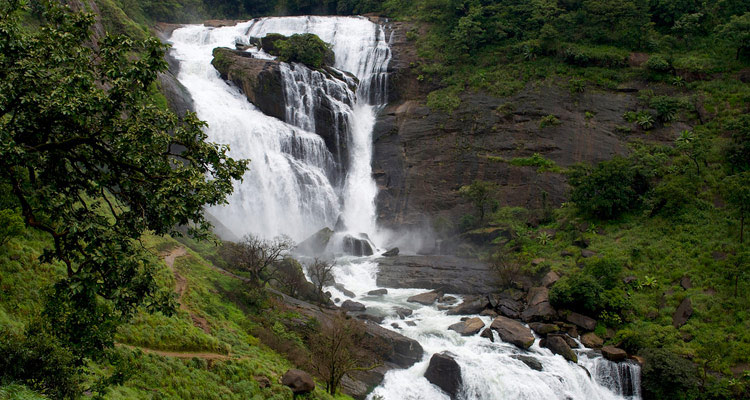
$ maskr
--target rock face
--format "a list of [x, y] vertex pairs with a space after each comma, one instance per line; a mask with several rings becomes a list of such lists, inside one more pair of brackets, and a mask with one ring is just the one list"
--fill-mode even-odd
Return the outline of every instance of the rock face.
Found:
[[457, 332], [463, 336], [471, 336], [477, 334], [485, 325], [483, 321], [479, 317], [475, 317], [452, 325], [447, 329], [452, 330]]
[[451, 399], [455, 399], [459, 391], [462, 381], [461, 370], [459, 365], [449, 353], [436, 353], [431, 357], [429, 365], [424, 375], [426, 379], [437, 386], [450, 395]]
[[525, 327], [519, 322], [499, 315], [491, 324], [491, 329], [495, 330], [503, 341], [513, 344], [523, 349], [527, 349], [534, 343], [534, 337], [529, 328]]
[[609, 346], [605, 346], [601, 349], [603, 357], [609, 360], [617, 362], [625, 360], [627, 357], [627, 353], [623, 350], [615, 347]]
[[548, 335], [548, 337], [543, 341], [543, 345], [551, 350], [555, 354], [561, 355], [567, 360], [572, 362], [577, 363], [577, 356], [571, 348], [565, 339], [562, 335]]
[[283, 375], [281, 384], [290, 387], [295, 395], [309, 393], [315, 389], [315, 384], [313, 378], [306, 372], [296, 369], [290, 369]]
[[593, 331], [596, 327], [596, 320], [578, 313], [572, 312], [567, 316], [567, 321], [574, 324], [583, 329], [589, 331]]
[[282, 77], [278, 60], [264, 60], [253, 58], [250, 53], [227, 48], [216, 48], [213, 52], [214, 58], [211, 63], [219, 72], [223, 79], [230, 81], [239, 87], [246, 96], [248, 100], [266, 114], [284, 121], [286, 113]]
[[492, 273], [488, 265], [479, 261], [450, 256], [396, 256], [378, 259], [379, 266], [377, 281], [378, 286], [393, 288], [410, 288], [439, 289], [447, 292], [461, 294], [484, 294], [493, 292], [495, 288]]
[[677, 308], [673, 316], [673, 325], [675, 328], [679, 328], [685, 324], [692, 314], [693, 311], [692, 306], [691, 299], [686, 297], [680, 304]]

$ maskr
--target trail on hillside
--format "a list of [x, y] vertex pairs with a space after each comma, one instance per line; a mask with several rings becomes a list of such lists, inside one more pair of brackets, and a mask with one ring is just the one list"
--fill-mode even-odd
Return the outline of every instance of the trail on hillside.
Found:
[[188, 254], [187, 249], [182, 246], [172, 248], [164, 257], [164, 261], [168, 268], [173, 272], [176, 283], [175, 290], [178, 296], [178, 302], [181, 310], [185, 311], [189, 314], [194, 325], [195, 326], [201, 329], [206, 333], [210, 333], [210, 326], [207, 320], [189, 309], [183, 300], [183, 297], [188, 288], [188, 284], [187, 280], [184, 276], [180, 275], [174, 265], [177, 258], [184, 256]]
[[127, 348], [133, 350], [138, 349], [145, 353], [153, 354], [166, 357], [171, 357], [185, 359], [199, 358], [207, 360], [231, 360], [229, 359], [240, 360], [248, 357], [242, 357], [234, 358], [228, 355], [209, 352], [190, 352], [168, 351], [153, 349], [149, 348], [118, 343], [117, 346]]

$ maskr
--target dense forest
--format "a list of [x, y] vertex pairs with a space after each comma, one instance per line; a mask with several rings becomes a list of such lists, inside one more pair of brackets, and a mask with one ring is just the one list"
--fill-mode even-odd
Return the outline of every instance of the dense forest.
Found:
[[[291, 391], [275, 379], [290, 368], [322, 364], [329, 338], [347, 334], [345, 346], [352, 371], [372, 362], [355, 350], [364, 333], [340, 320], [331, 332], [313, 324], [298, 326], [299, 315], [280, 306], [265, 290], [271, 286], [289, 295], [320, 302], [325, 276], [307, 285], [299, 263], [281, 255], [294, 245], [286, 242], [223, 243], [212, 235], [202, 207], [223, 204], [252, 162], [229, 158], [228, 147], [207, 142], [203, 124], [193, 112], [180, 117], [168, 108], [156, 76], [167, 71], [166, 48], [151, 31], [158, 22], [194, 23], [209, 19], [244, 19], [273, 15], [375, 15], [408, 24], [407, 37], [418, 57], [409, 67], [431, 112], [455, 117], [469, 96], [480, 93], [504, 100], [533, 85], [558, 87], [574, 98], [590, 92], [618, 93], [638, 86], [637, 107], [624, 111], [616, 132], [628, 143], [627, 151], [601, 163], [562, 166], [538, 153], [510, 159], [487, 153], [490, 161], [564, 177], [570, 193], [562, 204], [551, 204], [542, 190], [536, 207], [506, 206], [491, 179], [477, 179], [456, 191], [470, 211], [456, 219], [436, 218], [433, 229], [442, 240], [462, 240], [501, 230], [511, 232], [509, 240], [494, 240], [462, 248], [463, 254], [490, 262], [505, 289], [553, 271], [563, 276], [548, 293], [553, 306], [597, 317], [596, 335], [643, 359], [643, 399], [729, 399], [750, 397], [750, 249], [747, 224], [750, 217], [750, 2], [743, 0], [467, 0], [277, 0], [95, 0], [99, 14], [75, 13], [53, 1], [0, 0], [0, 361], [0, 399], [75, 398], [153, 398], [154, 387], [166, 398], [291, 398]], [[331, 382], [326, 391], [317, 388], [308, 398], [348, 398], [337, 390], [343, 376], [320, 370], [317, 379]], [[562, 124], [552, 113], [539, 119], [539, 130]], [[675, 322], [674, 314], [689, 299], [690, 320]], [[159, 260], [177, 249], [185, 256], [167, 266]], [[651, 135], [655, 130], [679, 126], [678, 135]], [[494, 112], [511, 115], [515, 106], [508, 100]], [[98, 20], [108, 34], [91, 36]], [[210, 356], [169, 357], [172, 351]], [[272, 253], [265, 263], [243, 260]], [[581, 109], [586, 121], [596, 122], [597, 115]]]

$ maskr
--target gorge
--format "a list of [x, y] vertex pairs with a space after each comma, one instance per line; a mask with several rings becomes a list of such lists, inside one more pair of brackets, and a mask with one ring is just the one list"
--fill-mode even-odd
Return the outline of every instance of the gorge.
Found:
[[[492, 341], [483, 335], [463, 336], [447, 329], [461, 318], [435, 302], [418, 305], [408, 299], [424, 292], [424, 287], [387, 286], [386, 294], [368, 294], [382, 288], [378, 271], [382, 252], [398, 245], [407, 256], [422, 251], [430, 239], [414, 233], [422, 220], [400, 229], [395, 219], [382, 226], [377, 223], [387, 201], [379, 197], [372, 166], [384, 162], [373, 158], [373, 135], [378, 124], [389, 123], [388, 104], [394, 97], [388, 77], [393, 31], [385, 20], [372, 21], [363, 17], [302, 17], [261, 18], [223, 27], [191, 25], [175, 29], [169, 40], [173, 45], [172, 56], [180, 63], [177, 77], [191, 95], [198, 117], [208, 122], [207, 132], [211, 141], [230, 145], [233, 158], [251, 158], [250, 169], [225, 206], [212, 207], [208, 210], [235, 238], [249, 233], [268, 238], [283, 234], [299, 242], [325, 227], [335, 229], [325, 250], [337, 256], [334, 272], [337, 286], [327, 288], [338, 301], [351, 297], [364, 306], [368, 314], [380, 319], [381, 326], [418, 341], [424, 350], [424, 357], [409, 368], [389, 370], [381, 383], [367, 396], [371, 399], [425, 399], [448, 398], [447, 394], [423, 377], [433, 354], [447, 352], [459, 363], [463, 384], [454, 396], [463, 399], [597, 399], [640, 398], [640, 368], [634, 361], [612, 362], [574, 340], [577, 363], [569, 361], [540, 345], [540, 336], [526, 351], [503, 341], [494, 330], [488, 330]], [[298, 63], [283, 63], [251, 44], [271, 33], [286, 35], [312, 33], [331, 45], [336, 58], [332, 65], [318, 71]], [[374, 250], [374, 255], [358, 256], [344, 253], [346, 236], [367, 242]], [[470, 300], [480, 293], [470, 290], [462, 293], [450, 291], [440, 294], [440, 299]], [[477, 315], [484, 305], [476, 312], [466, 312], [488, 326], [494, 323], [490, 314]], [[409, 317], [399, 316], [396, 309], [409, 309]]]

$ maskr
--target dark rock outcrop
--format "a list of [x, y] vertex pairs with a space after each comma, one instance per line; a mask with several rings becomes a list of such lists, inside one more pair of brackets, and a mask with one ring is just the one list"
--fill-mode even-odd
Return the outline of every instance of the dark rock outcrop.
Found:
[[581, 338], [581, 342], [585, 347], [592, 348], [600, 348], [603, 346], [604, 340], [594, 333], [590, 332], [582, 335]]
[[537, 322], [527, 324], [536, 333], [541, 336], [542, 336], [559, 331], [559, 327], [554, 324], [549, 324]]
[[230, 81], [240, 88], [250, 102], [259, 108], [265, 114], [284, 120], [286, 112], [282, 79], [278, 60], [264, 60], [255, 58], [249, 53], [227, 48], [214, 48], [212, 64], [220, 74], [223, 79]]
[[448, 330], [452, 330], [457, 332], [463, 336], [471, 336], [477, 334], [485, 325], [483, 321], [479, 317], [475, 317], [467, 320], [459, 322], [450, 326], [449, 326]]
[[388, 293], [387, 289], [375, 289], [377, 290], [372, 290], [367, 293], [368, 295], [373, 296], [380, 296], [384, 295]]
[[289, 387], [295, 395], [309, 393], [315, 389], [315, 384], [311, 375], [301, 370], [295, 369], [289, 369], [283, 376], [281, 382], [284, 385]]
[[627, 359], [627, 353], [623, 350], [615, 347], [609, 346], [605, 346], [601, 348], [602, 355], [608, 360], [618, 362]]
[[295, 251], [305, 254], [312, 255], [317, 255], [324, 252], [334, 232], [334, 231], [327, 227], [326, 226], [297, 245]]
[[455, 399], [462, 384], [462, 379], [460, 367], [451, 354], [443, 352], [434, 354], [431, 358], [429, 365], [424, 375], [426, 379], [437, 386], [450, 395], [451, 399]]
[[387, 251], [382, 254], [383, 257], [391, 257], [398, 256], [399, 252], [399, 250], [398, 246]]
[[540, 321], [550, 321], [554, 320], [557, 316], [557, 312], [552, 307], [549, 302], [543, 302], [536, 305], [529, 307], [521, 313], [521, 317], [525, 322]]
[[412, 296], [407, 299], [407, 302], [423, 304], [424, 305], [431, 305], [435, 303], [440, 296], [440, 292], [433, 291], [431, 292], [427, 292]]
[[548, 335], [548, 337], [542, 341], [542, 346], [548, 348], [555, 354], [561, 355], [567, 360], [572, 362], [577, 363], [577, 356], [571, 348], [565, 339], [562, 335]]
[[335, 282], [334, 287], [340, 291], [346, 296], [352, 298], [356, 297], [356, 294], [353, 292], [349, 290], [341, 284], [340, 283], [336, 283]]
[[525, 355], [511, 355], [511, 358], [517, 359], [525, 364], [530, 368], [537, 371], [542, 371], [543, 367], [540, 361], [533, 357]]
[[596, 327], [597, 321], [591, 318], [575, 312], [571, 312], [567, 317], [567, 321], [574, 324], [579, 327], [587, 331], [593, 331]]
[[367, 324], [365, 334], [375, 338], [384, 342], [387, 345], [381, 349], [383, 359], [388, 362], [393, 363], [403, 368], [407, 368], [422, 359], [423, 349], [417, 341], [406, 337], [393, 331], [386, 329], [374, 324]]
[[401, 320], [408, 316], [412, 315], [413, 311], [411, 309], [403, 307], [395, 307], [394, 310]]
[[465, 299], [461, 304], [448, 311], [447, 315], [467, 315], [478, 314], [487, 307], [487, 302], [486, 297], [471, 297]]
[[534, 337], [530, 329], [524, 326], [519, 322], [499, 315], [491, 324], [491, 329], [495, 330], [503, 341], [513, 344], [523, 349], [527, 349], [534, 343]]
[[495, 290], [493, 275], [488, 265], [479, 261], [450, 256], [395, 256], [397, 257], [380, 258], [377, 279], [378, 286], [393, 288], [411, 288], [438, 289], [449, 293], [466, 294], [481, 294], [490, 293]]
[[356, 256], [369, 256], [374, 254], [373, 249], [368, 240], [362, 238], [358, 238], [351, 235], [346, 235], [342, 240], [342, 247], [345, 254]]
[[341, 307], [343, 310], [350, 311], [358, 312], [365, 311], [366, 307], [361, 303], [350, 300], [347, 300], [342, 303]]
[[675, 311], [673, 318], [673, 325], [675, 328], [679, 328], [683, 326], [691, 316], [693, 311], [691, 302], [690, 298], [685, 297]]

